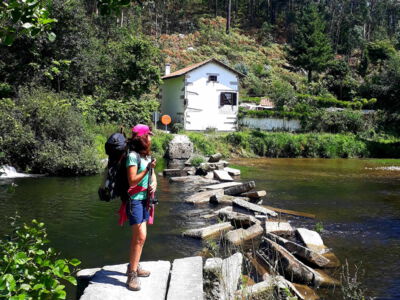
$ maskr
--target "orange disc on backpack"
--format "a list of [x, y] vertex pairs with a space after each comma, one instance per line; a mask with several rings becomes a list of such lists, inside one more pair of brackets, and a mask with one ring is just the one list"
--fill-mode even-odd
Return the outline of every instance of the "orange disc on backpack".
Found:
[[171, 123], [171, 117], [168, 115], [163, 115], [161, 118], [161, 123], [165, 125], [167, 125]]

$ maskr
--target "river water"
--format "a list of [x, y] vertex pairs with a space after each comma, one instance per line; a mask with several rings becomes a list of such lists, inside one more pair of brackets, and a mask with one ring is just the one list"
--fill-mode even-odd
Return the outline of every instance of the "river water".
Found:
[[[387, 169], [376, 163], [366, 160], [337, 159], [333, 160], [315, 159], [240, 159], [231, 163], [240, 167], [242, 172], [241, 180], [255, 180], [258, 189], [263, 189], [267, 191], [266, 205], [316, 214], [316, 220], [290, 217], [292, 224], [312, 229], [317, 222], [322, 222], [324, 230], [322, 234], [325, 244], [333, 250], [342, 262], [348, 260], [350, 267], [356, 265], [366, 272], [362, 280], [367, 287], [370, 295], [385, 299], [400, 299], [400, 172], [397, 168]], [[34, 218], [46, 223], [52, 246], [58, 250], [63, 257], [81, 259], [83, 268], [126, 262], [130, 233], [129, 226], [119, 227], [117, 223], [118, 200], [108, 203], [97, 201], [97, 188], [101, 180], [100, 175], [90, 177], [68, 178], [53, 177], [8, 179], [0, 181], [0, 210], [4, 217], [0, 219], [0, 235], [10, 229], [6, 217], [18, 212], [26, 222]], [[202, 248], [201, 242], [180, 237], [185, 229], [203, 225], [200, 220], [194, 216], [196, 212], [194, 208], [181, 202], [187, 192], [180, 184], [171, 184], [160, 176], [158, 197], [161, 203], [157, 206], [155, 225], [151, 226], [143, 255], [143, 260], [171, 259], [197, 254]], [[74, 299], [74, 290], [69, 287], [69, 298]], [[11, 193], [8, 188], [12, 182], [17, 185]]]

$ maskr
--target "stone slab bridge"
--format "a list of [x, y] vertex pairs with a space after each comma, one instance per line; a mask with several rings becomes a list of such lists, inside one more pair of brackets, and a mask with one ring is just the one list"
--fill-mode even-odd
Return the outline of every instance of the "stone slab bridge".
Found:
[[151, 271], [151, 275], [146, 278], [140, 278], [141, 284], [141, 291], [131, 291], [127, 289], [125, 284], [127, 279], [126, 272], [127, 264], [113, 265], [95, 269], [88, 269], [77, 272], [78, 281], [90, 280], [80, 299], [83, 300], [113, 300], [117, 299], [121, 300], [128, 299], [132, 300], [136, 299], [145, 300], [203, 300], [203, 264], [201, 256], [197, 256], [173, 260], [172, 266], [170, 261], [162, 261], [140, 262], [144, 269]]

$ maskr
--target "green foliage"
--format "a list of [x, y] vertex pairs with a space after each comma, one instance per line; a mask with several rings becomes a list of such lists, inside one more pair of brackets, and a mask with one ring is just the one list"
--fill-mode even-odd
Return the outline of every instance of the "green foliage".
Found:
[[258, 131], [234, 132], [226, 136], [226, 141], [234, 147], [239, 147], [260, 156], [275, 157], [308, 157], [313, 158], [317, 157], [328, 158], [366, 157], [369, 154], [366, 143], [358, 139], [355, 135], [323, 134], [302, 134], [280, 133], [269, 133]]
[[390, 58], [396, 53], [396, 51], [393, 45], [390, 41], [386, 40], [381, 40], [377, 41], [371, 42], [367, 44], [366, 51], [369, 61], [374, 64], [381, 62]]
[[341, 111], [335, 111], [317, 110], [314, 112], [304, 116], [302, 119], [302, 128], [306, 133], [311, 131], [318, 132], [343, 133], [349, 132], [354, 133], [358, 133], [374, 129], [375, 122], [374, 115], [368, 115], [364, 116], [362, 112], [348, 109]]
[[174, 123], [171, 127], [171, 132], [174, 133], [179, 133], [179, 132], [183, 131], [184, 127], [185, 126], [181, 123]]
[[356, 265], [353, 275], [350, 271], [349, 266], [347, 261], [342, 267], [340, 275], [341, 288], [342, 296], [344, 300], [363, 300], [367, 299], [365, 295], [367, 290], [363, 287], [361, 282], [364, 275], [364, 272]]
[[215, 143], [212, 142], [210, 138], [209, 139], [207, 135], [201, 133], [190, 132], [188, 135], [190, 139], [194, 146], [195, 151], [202, 154], [207, 155], [211, 155], [217, 152]]
[[77, 285], [76, 279], [72, 275], [71, 267], [73, 268], [79, 265], [80, 261], [76, 259], [59, 259], [57, 254], [54, 249], [48, 247], [47, 233], [44, 224], [34, 220], [29, 224], [20, 224], [18, 217], [12, 218], [11, 227], [12, 231], [1, 240], [0, 245], [0, 282], [0, 297], [11, 299], [66, 299], [65, 285], [62, 284], [62, 281]]
[[296, 23], [298, 28], [293, 40], [292, 47], [288, 52], [289, 60], [293, 65], [306, 69], [308, 73], [308, 81], [311, 82], [312, 78], [312, 71], [322, 71], [327, 67], [329, 62], [332, 58], [332, 51], [330, 42], [328, 38], [324, 33], [325, 25], [317, 9], [316, 5], [312, 3], [308, 3], [308, 5], [304, 6]]
[[333, 107], [346, 108], [361, 108], [365, 106], [370, 106], [377, 102], [376, 98], [367, 99], [365, 98], [361, 99], [357, 98], [353, 99], [353, 101], [344, 101], [338, 100], [334, 97], [332, 95], [316, 96], [311, 95], [307, 94], [297, 94], [296, 96], [299, 102], [307, 103], [316, 107], [323, 108]]
[[73, 100], [74, 105], [83, 116], [89, 119], [94, 120], [99, 124], [105, 124], [109, 123], [123, 125], [127, 127], [131, 127], [137, 123], [150, 124], [152, 120], [152, 113], [158, 110], [159, 103], [157, 100], [149, 96], [144, 96], [139, 100], [133, 97], [123, 100], [122, 99], [118, 100], [104, 98], [101, 96], [88, 96]]
[[243, 108], [239, 108], [239, 112], [238, 116], [239, 120], [245, 118], [243, 117], [258, 118], [270, 118], [274, 117], [277, 118], [298, 119], [302, 118], [306, 115], [305, 113], [301, 113], [294, 111], [272, 110], [247, 110]]
[[205, 162], [204, 158], [200, 156], [196, 156], [192, 158], [190, 162], [192, 166], [196, 167], [200, 166], [201, 163]]
[[0, 147], [5, 154], [1, 161], [23, 170], [44, 173], [62, 175], [78, 175], [95, 173], [100, 169], [97, 154], [93, 149], [93, 137], [87, 130], [82, 116], [72, 108], [68, 100], [57, 94], [41, 90], [23, 91], [21, 97], [14, 101], [10, 99], [3, 99], [0, 103], [0, 116], [2, 120], [0, 124]]
[[128, 7], [131, 3], [136, 1], [128, 0], [97, 0], [97, 5], [99, 9], [101, 14], [104, 15], [116, 14], [120, 12], [122, 8]]
[[314, 227], [315, 231], [319, 233], [322, 233], [324, 230], [323, 223], [321, 222], [317, 222]]
[[160, 131], [157, 130], [152, 138], [152, 143], [151, 148], [152, 152], [156, 157], [160, 158], [164, 157], [169, 143], [173, 138], [173, 135]]
[[290, 107], [294, 105], [296, 101], [296, 95], [293, 86], [289, 83], [284, 81], [278, 80], [273, 80], [272, 84], [268, 93], [269, 96], [274, 103], [277, 109], [282, 109], [285, 107]]
[[[58, 20], [49, 17], [49, 13], [47, 5], [47, 1], [33, 0], [9, 0], [0, 2], [0, 43], [8, 46], [12, 44], [17, 37], [25, 35], [33, 37], [42, 31], [48, 31], [50, 28], [50, 24]], [[48, 32], [48, 39], [53, 42], [56, 36], [53, 32]]]

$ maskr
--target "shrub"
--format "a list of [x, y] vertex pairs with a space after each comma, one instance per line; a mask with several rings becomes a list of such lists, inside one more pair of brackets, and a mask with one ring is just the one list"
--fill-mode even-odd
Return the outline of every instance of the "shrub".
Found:
[[173, 135], [160, 131], [156, 130], [158, 131], [155, 131], [155, 135], [153, 136], [152, 141], [151, 149], [154, 155], [161, 158], [165, 156], [165, 153], [169, 143], [173, 138]]
[[2, 120], [0, 127], [0, 147], [4, 155], [0, 162], [9, 164], [26, 171], [62, 175], [77, 175], [92, 174], [99, 171], [99, 158], [97, 153], [94, 149], [94, 137], [90, 134], [82, 117], [61, 95], [38, 89], [29, 92], [24, 90], [19, 99], [0, 101], [0, 116]]
[[192, 166], [196, 167], [201, 166], [199, 165], [205, 161], [206, 160], [202, 157], [200, 156], [196, 156], [192, 158], [190, 162]]
[[190, 132], [192, 133], [188, 133], [188, 135], [194, 146], [195, 151], [202, 154], [207, 155], [211, 155], [217, 152], [216, 147], [216, 145], [205, 135], [201, 133], [200, 133]]
[[20, 225], [18, 217], [14, 217], [11, 223], [12, 232], [4, 237], [1, 241], [0, 245], [0, 255], [2, 259], [0, 261], [0, 297], [11, 299], [66, 299], [65, 285], [61, 285], [61, 281], [66, 281], [74, 285], [78, 284], [73, 276], [70, 267], [74, 267], [80, 264], [80, 261], [76, 259], [58, 259], [57, 254], [54, 249], [47, 246], [48, 243], [46, 230], [44, 224], [32, 219], [31, 224], [26, 224]]

